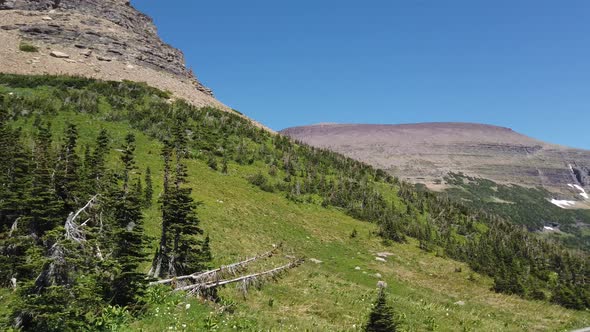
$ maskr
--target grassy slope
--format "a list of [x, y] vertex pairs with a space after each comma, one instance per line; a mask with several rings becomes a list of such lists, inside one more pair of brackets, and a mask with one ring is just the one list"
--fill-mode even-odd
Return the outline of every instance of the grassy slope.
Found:
[[525, 225], [531, 230], [541, 230], [543, 226], [553, 223], [559, 223], [561, 232], [544, 234], [548, 237], [554, 237], [570, 247], [579, 249], [590, 250], [590, 210], [564, 210], [547, 201], [551, 194], [545, 190], [538, 188], [527, 188], [515, 185], [510, 186], [498, 184], [488, 179], [466, 177], [459, 174], [451, 174], [444, 178], [446, 182], [453, 186], [445, 190], [450, 197], [476, 209], [481, 209], [508, 219], [515, 223]]
[[[131, 330], [160, 331], [170, 328], [192, 330], [217, 326], [219, 330], [233, 329], [296, 330], [358, 330], [365, 320], [376, 294], [376, 282], [381, 279], [389, 284], [388, 291], [405, 330], [478, 331], [566, 330], [570, 328], [590, 325], [590, 313], [571, 311], [545, 303], [526, 301], [516, 297], [501, 295], [489, 291], [491, 281], [476, 274], [474, 282], [469, 280], [470, 271], [467, 265], [420, 251], [415, 242], [385, 246], [373, 235], [374, 225], [358, 221], [334, 209], [327, 209], [311, 204], [297, 204], [278, 194], [264, 192], [248, 183], [245, 177], [262, 169], [262, 165], [239, 166], [231, 162], [229, 176], [211, 170], [201, 161], [192, 159], [189, 163], [190, 179], [195, 198], [203, 203], [199, 210], [202, 226], [211, 237], [216, 264], [225, 264], [268, 249], [271, 244], [283, 242], [286, 254], [319, 259], [321, 264], [309, 262], [289, 273], [277, 283], [267, 284], [260, 290], [252, 290], [245, 298], [233, 286], [221, 291], [222, 298], [237, 309], [232, 313], [219, 313], [219, 306], [200, 304], [195, 298], [187, 298], [180, 294], [169, 296], [162, 305], [152, 305], [147, 314], [131, 324]], [[79, 125], [82, 145], [93, 141], [100, 127], [107, 128], [113, 137], [113, 148], [119, 147], [129, 129], [127, 124], [103, 122], [86, 115], [62, 113], [52, 120], [56, 133], [61, 133], [65, 120]], [[160, 144], [139, 132], [135, 132], [138, 139], [138, 166], [141, 171], [149, 164], [154, 175], [156, 196], [161, 190], [161, 162], [159, 156]], [[146, 214], [146, 229], [154, 239], [154, 249], [158, 232], [158, 211], [154, 205]], [[375, 261], [375, 252], [392, 252], [386, 263]], [[275, 257], [267, 264], [279, 264], [287, 260], [283, 257]], [[358, 238], [351, 239], [349, 235], [354, 228], [358, 231]], [[465, 306], [455, 305], [456, 301], [465, 301]], [[463, 272], [454, 272], [458, 266]], [[193, 304], [186, 310], [186, 303]]]

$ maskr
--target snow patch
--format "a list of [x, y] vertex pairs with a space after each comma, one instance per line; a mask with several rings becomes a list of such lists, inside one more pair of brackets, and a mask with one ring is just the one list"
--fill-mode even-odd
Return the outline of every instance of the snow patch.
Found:
[[554, 228], [553, 227], [545, 226], [542, 228], [547, 231], [554, 231]]
[[568, 184], [569, 187], [576, 189], [580, 191], [579, 195], [583, 197], [583, 198], [587, 200], [590, 199], [590, 195], [586, 192], [584, 188], [579, 185], [575, 184]]
[[575, 201], [561, 200], [553, 199], [552, 198], [551, 203], [561, 208], [565, 208], [570, 207], [575, 205]]

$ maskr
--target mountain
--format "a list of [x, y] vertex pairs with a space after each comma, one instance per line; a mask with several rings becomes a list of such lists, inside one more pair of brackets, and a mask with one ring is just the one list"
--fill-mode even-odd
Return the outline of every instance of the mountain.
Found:
[[[224, 109], [229, 109], [214, 98], [211, 90], [199, 82], [192, 70], [186, 67], [183, 53], [167, 44], [158, 37], [156, 28], [152, 20], [132, 7], [129, 1], [121, 0], [0, 0], [0, 42], [3, 46], [0, 52], [0, 71], [8, 73], [31, 74], [65, 74], [113, 80], [128, 80], [144, 82], [156, 87], [169, 91], [199, 106], [209, 105]], [[26, 53], [18, 49], [30, 44], [38, 50]]]
[[[0, 1], [0, 150], [0, 299], [0, 330], [45, 331], [350, 331], [362, 330], [379, 292], [386, 292], [394, 309], [396, 322], [402, 330], [531, 331], [561, 330], [590, 326], [590, 260], [585, 252], [572, 250], [497, 217], [402, 181], [368, 165], [333, 152], [317, 149], [269, 131], [219, 102], [184, 66], [181, 53], [160, 41], [151, 20], [131, 7], [128, 1], [99, 0]], [[454, 174], [450, 182], [477, 182]]]
[[462, 173], [468, 176], [485, 178], [501, 184], [516, 184], [527, 187], [541, 187], [573, 200], [581, 207], [586, 207], [584, 191], [590, 189], [590, 151], [565, 147], [540, 141], [518, 133], [508, 128], [480, 124], [464, 123], [420, 123], [416, 124], [386, 125], [322, 124], [284, 129], [280, 133], [297, 140], [317, 147], [326, 148], [367, 163], [413, 182], [423, 183], [432, 189], [439, 190], [444, 188], [444, 177], [451, 173]]

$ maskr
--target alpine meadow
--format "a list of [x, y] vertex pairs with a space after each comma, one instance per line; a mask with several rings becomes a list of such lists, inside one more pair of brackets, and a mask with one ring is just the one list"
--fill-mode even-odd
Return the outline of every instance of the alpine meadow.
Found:
[[506, 331], [570, 331], [590, 327], [590, 198], [590, 152], [536, 141], [505, 128], [478, 124], [352, 125], [324, 124], [292, 128], [277, 132], [218, 101], [185, 64], [183, 53], [160, 41], [153, 21], [125, 0], [0, 1], [0, 271], [0, 331]]

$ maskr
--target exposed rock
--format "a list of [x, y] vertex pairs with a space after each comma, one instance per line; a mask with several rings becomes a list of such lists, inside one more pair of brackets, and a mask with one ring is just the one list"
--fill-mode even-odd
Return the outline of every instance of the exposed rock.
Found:
[[375, 276], [377, 278], [382, 278], [382, 275], [379, 273], [375, 273], [374, 277]]
[[109, 62], [113, 60], [112, 58], [108, 57], [100, 56], [95, 57], [98, 59], [96, 60], [103, 61]]
[[313, 258], [309, 259], [310, 261], [316, 264], [320, 264], [324, 262], [323, 261]]
[[375, 260], [378, 261], [382, 262], [386, 262], [386, 259], [382, 257], [375, 257]]
[[56, 51], [51, 51], [50, 55], [57, 58], [68, 58], [71, 56], [67, 54], [62, 52]]
[[454, 303], [455, 305], [464, 306], [465, 304], [465, 302], [463, 301], [458, 301]]
[[356, 265], [355, 270], [361, 270], [361, 269], [358, 265], [357, 267]]
[[541, 186], [550, 191], [564, 193], [569, 191], [568, 184], [577, 184], [590, 190], [590, 151], [565, 147], [543, 142], [518, 133], [508, 128], [487, 125], [467, 123], [417, 123], [419, 124], [385, 125], [323, 124], [285, 129], [280, 133], [317, 147], [329, 149], [369, 164], [411, 181], [435, 185], [449, 172], [462, 173], [471, 176], [486, 178], [501, 183], [513, 183], [529, 187]]
[[[185, 66], [185, 61], [182, 52], [162, 42], [158, 36], [156, 28], [151, 18], [139, 12], [125, 0], [0, 0], [0, 10], [21, 10], [39, 13], [40, 21], [23, 20], [22, 26], [12, 25], [5, 25], [0, 28], [4, 30], [19, 30], [22, 36], [28, 39], [36, 40], [55, 45], [91, 45], [95, 52], [101, 56], [101, 61], [111, 61], [118, 60], [170, 73], [184, 79], [192, 80], [196, 89], [212, 97], [212, 91], [198, 82], [192, 71]], [[80, 14], [83, 18], [70, 15], [73, 13]], [[47, 16], [48, 11], [53, 16]]]
[[393, 255], [393, 253], [387, 252], [380, 252], [376, 254], [379, 258], [380, 257], [386, 258]]

